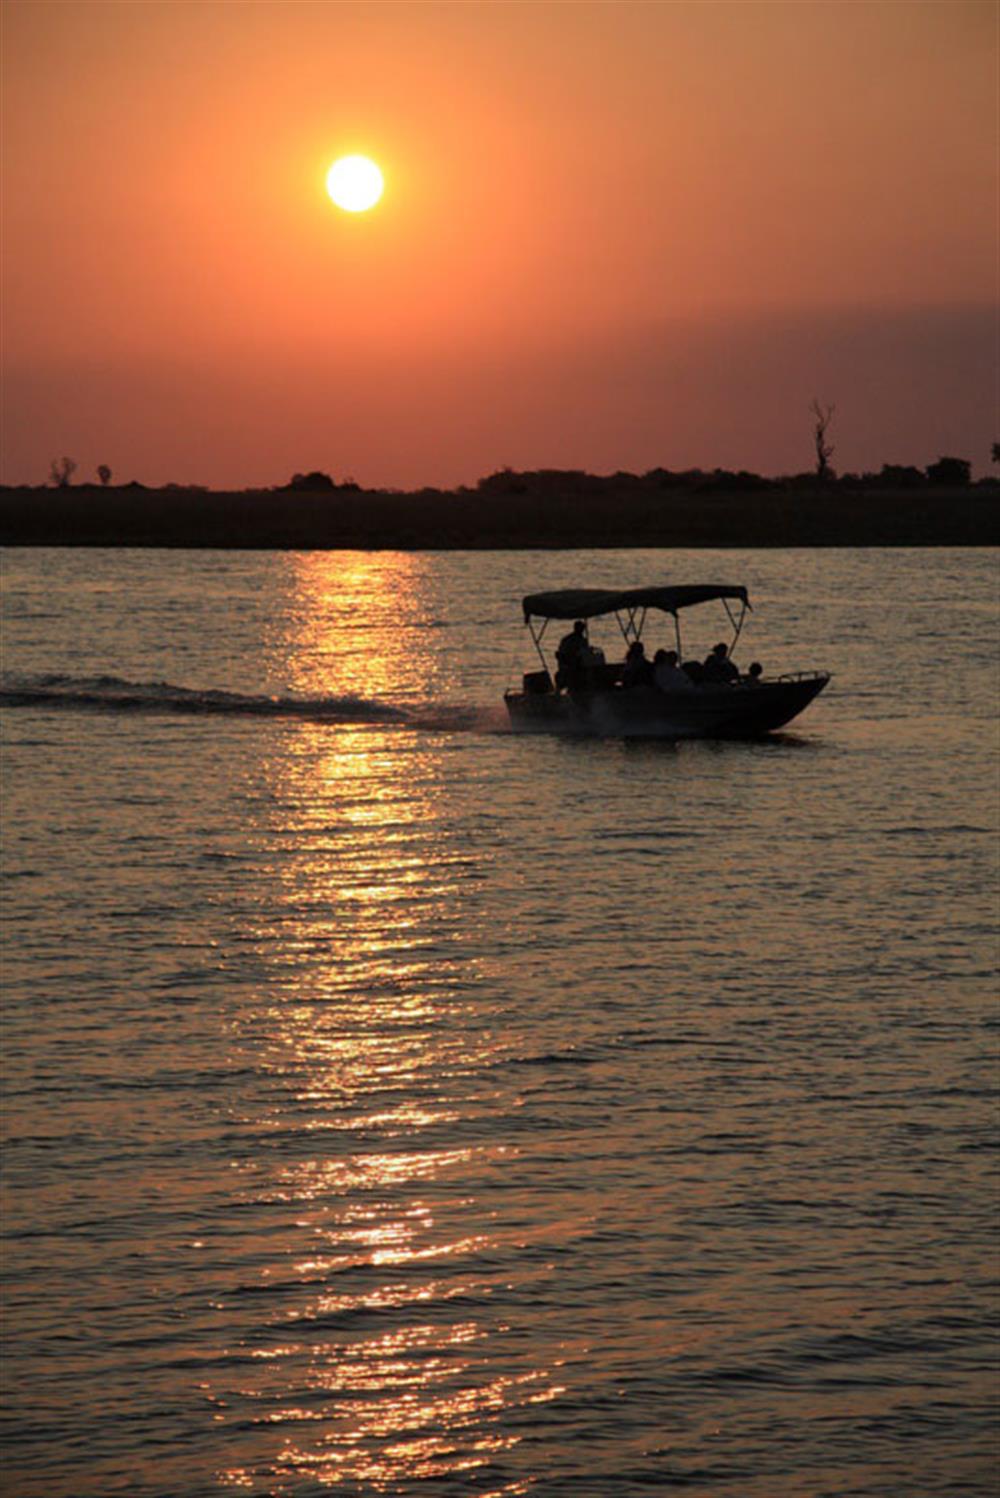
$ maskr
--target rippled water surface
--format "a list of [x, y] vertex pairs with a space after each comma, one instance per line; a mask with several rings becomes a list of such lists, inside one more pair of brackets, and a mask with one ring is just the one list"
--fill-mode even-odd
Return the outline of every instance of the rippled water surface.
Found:
[[[636, 1498], [665, 1489], [750, 1498], [986, 1496], [996, 1493], [996, 1274], [997, 554], [993, 552], [272, 554], [10, 550], [4, 558], [5, 1495], [518, 1495]], [[755, 607], [741, 651], [773, 671], [827, 666], [834, 683], [784, 735], [756, 745], [572, 740], [507, 732], [500, 695], [529, 664], [518, 599], [547, 586], [746, 582]], [[693, 611], [685, 625], [701, 654], [722, 634], [712, 612]]]

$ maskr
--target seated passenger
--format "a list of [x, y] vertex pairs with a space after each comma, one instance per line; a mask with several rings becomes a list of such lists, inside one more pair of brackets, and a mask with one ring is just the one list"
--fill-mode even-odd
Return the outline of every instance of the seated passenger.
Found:
[[755, 661], [750, 664], [747, 675], [744, 679], [746, 683], [751, 686], [757, 686], [761, 684], [762, 672], [762, 667], [760, 663]]
[[653, 676], [654, 684], [662, 691], [691, 690], [693, 684], [689, 676], [679, 665], [677, 651], [660, 649], [655, 652]]
[[653, 671], [652, 664], [646, 659], [644, 647], [641, 641], [635, 639], [628, 648], [622, 675], [622, 687], [627, 688], [652, 684]]
[[683, 662], [682, 669], [684, 673], [689, 679], [692, 684], [699, 685], [703, 683], [705, 679], [705, 672], [702, 663], [695, 659]]
[[716, 683], [733, 682], [738, 680], [739, 673], [736, 667], [728, 657], [728, 650], [726, 644], [719, 642], [713, 649], [707, 657], [704, 663], [704, 679], [709, 682]]

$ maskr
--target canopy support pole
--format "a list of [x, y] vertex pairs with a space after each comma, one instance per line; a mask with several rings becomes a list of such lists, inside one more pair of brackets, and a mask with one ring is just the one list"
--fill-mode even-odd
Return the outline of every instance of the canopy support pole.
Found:
[[542, 667], [546, 674], [550, 674], [548, 666], [544, 656], [541, 643], [548, 622], [547, 618], [543, 621], [540, 628], [536, 629], [530, 616], [526, 621]]
[[626, 609], [627, 618], [623, 621], [622, 612], [616, 611], [615, 616], [624, 640], [627, 645], [633, 641], [640, 639], [644, 628], [647, 610], [645, 606], [636, 605]]
[[728, 599], [722, 599], [730, 623], [734, 630], [733, 638], [729, 648], [729, 656], [733, 654], [741, 632], [747, 610], [747, 604], [742, 604], [738, 620], [734, 618]]

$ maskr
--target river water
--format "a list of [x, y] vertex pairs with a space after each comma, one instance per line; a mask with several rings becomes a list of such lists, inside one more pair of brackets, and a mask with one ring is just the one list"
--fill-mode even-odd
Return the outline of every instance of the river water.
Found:
[[[996, 1493], [998, 553], [989, 551], [640, 552], [302, 554], [9, 550], [3, 558], [5, 1495], [195, 1498], [200, 1494], [640, 1497], [666, 1489], [743, 1498], [975, 1498]], [[738, 656], [776, 670], [830, 668], [832, 685], [785, 734], [756, 745], [572, 739], [507, 732], [501, 691], [531, 665], [518, 599], [546, 587], [745, 582], [754, 607]], [[710, 605], [683, 621], [698, 654], [725, 636]]]

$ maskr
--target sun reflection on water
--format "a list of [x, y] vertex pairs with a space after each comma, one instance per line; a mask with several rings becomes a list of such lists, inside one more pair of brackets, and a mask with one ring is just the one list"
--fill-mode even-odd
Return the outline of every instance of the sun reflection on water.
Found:
[[[354, 1492], [399, 1492], [428, 1481], [482, 1494], [523, 1494], [531, 1480], [503, 1468], [503, 1457], [521, 1442], [510, 1413], [558, 1396], [556, 1370], [530, 1368], [500, 1348], [505, 1334], [494, 1309], [524, 1242], [523, 1231], [501, 1223], [483, 1195], [517, 1160], [516, 1142], [497, 1129], [495, 1068], [511, 1051], [495, 1015], [476, 1009], [477, 980], [487, 972], [486, 944], [477, 942], [477, 868], [451, 822], [438, 745], [379, 726], [301, 721], [268, 765], [270, 821], [263, 833], [276, 852], [267, 891], [247, 937], [262, 973], [250, 1030], [270, 1081], [263, 1110], [241, 1122], [258, 1151], [240, 1164], [242, 1207], [260, 1227], [242, 1289], [260, 1306], [251, 1336], [229, 1352], [230, 1385], [211, 1396], [221, 1420], [238, 1419], [256, 1431], [256, 1461], [219, 1475], [231, 1487], [282, 1493], [301, 1483]], [[421, 559], [295, 557], [296, 596], [283, 622], [288, 679], [296, 691], [405, 698], [427, 608], [412, 605], [424, 582]], [[345, 649], [341, 616], [364, 599], [365, 639]], [[552, 1268], [537, 1259], [518, 1270], [524, 1285], [545, 1281]]]
[[345, 696], [394, 702], [409, 700], [446, 681], [449, 673], [448, 655], [440, 649], [439, 631], [448, 624], [434, 589], [433, 565], [422, 553], [289, 553], [286, 564], [293, 572], [289, 609], [275, 621], [272, 644], [283, 679], [293, 690], [310, 695]]

